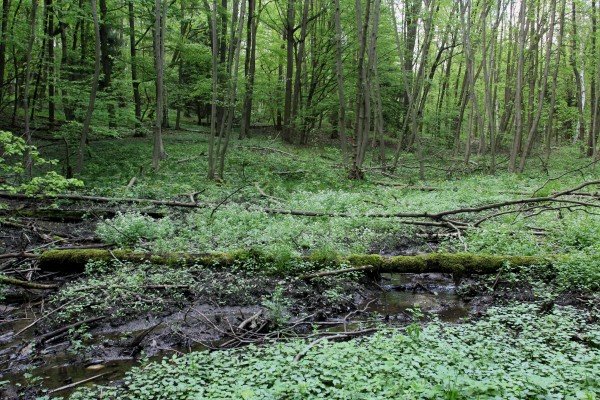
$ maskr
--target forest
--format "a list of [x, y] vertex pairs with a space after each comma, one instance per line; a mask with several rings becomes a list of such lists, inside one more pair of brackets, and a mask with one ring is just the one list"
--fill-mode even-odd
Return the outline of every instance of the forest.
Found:
[[0, 25], [0, 399], [15, 399], [600, 399], [600, 1], [592, 0], [1, 0]]

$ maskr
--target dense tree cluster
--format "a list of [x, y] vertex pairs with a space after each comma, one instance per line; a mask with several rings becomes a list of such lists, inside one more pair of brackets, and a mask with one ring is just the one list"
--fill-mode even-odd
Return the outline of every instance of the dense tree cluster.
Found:
[[[350, 178], [362, 178], [366, 155], [372, 156], [386, 169], [394, 171], [402, 152], [414, 152], [423, 178], [426, 159], [445, 147], [453, 158], [469, 163], [473, 155], [485, 155], [490, 171], [500, 168], [522, 173], [532, 152], [547, 160], [554, 146], [577, 142], [586, 156], [598, 158], [600, 71], [596, 0], [141, 0], [2, 0], [0, 43], [0, 112], [6, 116], [3, 121], [32, 144], [32, 127], [46, 125], [78, 149], [75, 170], [82, 170], [90, 134], [127, 129], [142, 137], [152, 128], [154, 169], [167, 154], [162, 142], [162, 128], [180, 128], [183, 119], [210, 126], [208, 176], [221, 180], [232, 135], [247, 138], [251, 126], [272, 127], [280, 132], [284, 141], [303, 145], [323, 138], [340, 144]], [[31, 160], [26, 156], [25, 169], [30, 172]]]

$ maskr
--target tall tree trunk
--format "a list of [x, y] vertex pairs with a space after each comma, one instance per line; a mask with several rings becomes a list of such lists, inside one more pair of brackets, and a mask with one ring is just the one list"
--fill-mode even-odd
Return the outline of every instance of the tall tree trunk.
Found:
[[597, 42], [597, 10], [596, 1], [592, 0], [592, 13], [591, 17], [592, 25], [592, 48], [591, 52], [592, 56], [592, 78], [590, 88], [591, 86], [591, 118], [590, 129], [588, 137], [586, 154], [589, 158], [594, 155], [594, 150], [596, 146], [596, 139], [600, 130], [600, 62], [598, 61]]
[[[37, 12], [38, 4], [37, 0], [33, 0], [31, 5], [30, 20], [26, 60], [25, 69], [25, 74], [23, 99], [24, 121], [24, 133], [27, 145], [30, 146], [32, 143], [29, 115], [29, 95], [31, 76], [31, 64], [33, 47], [36, 37], [36, 32]], [[24, 167], [28, 177], [32, 177], [32, 157], [28, 147], [25, 152]]]
[[516, 172], [516, 162], [521, 148], [523, 124], [522, 117], [522, 96], [523, 86], [524, 58], [525, 44], [527, 33], [526, 1], [522, 0], [520, 6], [518, 27], [519, 31], [517, 39], [517, 53], [518, 57], [516, 69], [516, 78], [514, 102], [515, 102], [515, 129], [509, 162], [509, 172]]
[[0, 105], [1, 107], [4, 97], [4, 87], [5, 83], [4, 78], [6, 67], [6, 48], [8, 20], [9, 16], [10, 8], [11, 3], [10, 0], [2, 0], [2, 13], [0, 27]]
[[[239, 139], [242, 139], [248, 136], [251, 123], [252, 106], [253, 100], [256, 63], [256, 37], [259, 20], [256, 11], [256, 0], [248, 0], [248, 18], [245, 69], [245, 79], [246, 77], [245, 91]], [[261, 7], [259, 3], [259, 9]]]
[[345, 165], [348, 160], [348, 155], [346, 131], [346, 114], [345, 116], [346, 101], [344, 83], [343, 56], [342, 47], [342, 37], [340, 0], [334, 0], [334, 15], [335, 35], [336, 57], [336, 74], [338, 94], [338, 113], [337, 130], [340, 137], [342, 153], [344, 162]]
[[[301, 98], [300, 94], [303, 86], [303, 67], [305, 55], [305, 41], [307, 36], [308, 14], [311, 0], [303, 0], [303, 9], [300, 27], [300, 37], [298, 41], [296, 60], [295, 80], [294, 80], [292, 101], [290, 121], [293, 132], [297, 132], [296, 122], [300, 106], [301, 106]], [[301, 144], [305, 144], [303, 139], [301, 136], [300, 141]]]
[[211, 43], [212, 51], [211, 74], [212, 91], [211, 106], [211, 129], [208, 148], [208, 178], [212, 180], [216, 178], [215, 173], [215, 157], [214, 144], [217, 131], [216, 120], [217, 122], [217, 101], [218, 79], [219, 51], [217, 25], [217, 0], [213, 0], [211, 14]]
[[129, 0], [128, 5], [129, 38], [130, 46], [131, 70], [132, 88], [133, 92], [134, 108], [136, 135], [139, 135], [141, 118], [142, 116], [141, 106], [140, 83], [138, 79], [137, 62], [137, 55], [135, 31], [135, 23], [134, 0]]
[[47, 73], [48, 91], [48, 122], [50, 127], [52, 128], [55, 122], [55, 64], [54, 49], [55, 45], [54, 34], [54, 8], [52, 0], [45, 0], [47, 17], [47, 26], [46, 31], [48, 35], [47, 39], [48, 67]]
[[579, 70], [577, 63], [578, 41], [577, 25], [578, 23], [577, 19], [576, 2], [573, 1], [571, 12], [572, 20], [571, 51], [569, 59], [574, 76], [576, 85], [578, 116], [578, 121], [576, 131], [576, 135], [574, 139], [575, 142], [585, 138], [584, 103], [583, 99], [585, 95], [584, 94], [585, 89], [582, 80], [583, 75]]
[[93, 20], [95, 44], [95, 67], [88, 106], [85, 117], [81, 134], [76, 167], [76, 172], [79, 173], [83, 170], [84, 160], [84, 152], [87, 145], [92, 115], [94, 110], [95, 102], [98, 89], [101, 66], [101, 54], [100, 31], [100, 26], [97, 9], [96, 0], [90, 0], [90, 3]]
[[[108, 22], [108, 12], [106, 0], [99, 0], [100, 14], [100, 32], [101, 50], [102, 78], [99, 83], [99, 90], [105, 92], [110, 93], [112, 80], [113, 60], [111, 54], [111, 46], [109, 37], [111, 28]], [[115, 107], [111, 98], [109, 98], [108, 101], [107, 106], [109, 118], [109, 127], [116, 127]]]
[[153, 147], [152, 168], [158, 171], [160, 161], [166, 157], [162, 136], [163, 108], [163, 102], [164, 90], [163, 86], [164, 72], [164, 38], [166, 31], [166, 12], [167, 4], [160, 0], [155, 0], [155, 6], [154, 15], [155, 19], [154, 30], [154, 51], [156, 78], [156, 106], [154, 128], [154, 140]]
[[368, 30], [370, 18], [371, 0], [366, 0], [364, 22], [362, 14], [362, 5], [360, 0], [356, 0], [355, 4], [357, 36], [359, 43], [358, 59], [356, 97], [355, 126], [355, 131], [353, 145], [353, 156], [352, 165], [348, 176], [352, 179], [364, 179], [364, 172], [362, 171], [363, 153], [363, 142], [368, 133], [365, 133], [365, 127], [370, 130], [370, 124], [368, 123], [369, 105], [366, 103], [370, 103], [368, 85], [368, 65], [365, 65], [365, 59], [367, 55], [367, 48]]
[[[239, 13], [237, 30], [233, 38], [231, 45], [233, 48], [233, 63], [230, 80], [228, 99], [228, 106], [226, 110], [227, 118], [225, 132], [219, 139], [223, 138], [223, 143], [220, 147], [218, 176], [222, 179], [224, 178], [224, 168], [228, 146], [230, 140], [235, 109], [237, 98], [237, 88], [239, 72], [239, 61], [241, 49], [242, 34], [244, 25], [246, 2], [245, 0], [241, 0], [241, 5]], [[234, 11], [238, 8], [234, 5]]]
[[542, 114], [544, 102], [543, 102], [546, 92], [547, 84], [549, 73], [552, 45], [554, 38], [555, 19], [556, 11], [556, 0], [551, 0], [550, 19], [548, 33], [547, 32], [544, 66], [541, 82], [538, 95], [537, 109], [534, 114], [525, 145], [521, 157], [518, 170], [521, 174], [524, 170], [527, 158], [532, 148], [534, 140], [536, 136], [539, 122]]
[[560, 68], [562, 49], [564, 34], [564, 28], [566, 5], [566, 0], [562, 0], [561, 5], [559, 33], [557, 47], [556, 65], [553, 73], [552, 82], [552, 86], [550, 91], [551, 95], [548, 117], [548, 123], [546, 127], [545, 140], [545, 153], [546, 165], [549, 159], [551, 148], [551, 140], [554, 130], [554, 117], [556, 106], [557, 89], [558, 81], [558, 76]]
[[286, 63], [284, 104], [283, 127], [283, 140], [289, 143], [293, 142], [294, 131], [293, 130], [293, 121], [291, 121], [292, 111], [292, 107], [294, 59], [294, 36], [295, 14], [295, 0], [288, 0], [287, 9], [287, 16], [285, 29], [286, 43]]

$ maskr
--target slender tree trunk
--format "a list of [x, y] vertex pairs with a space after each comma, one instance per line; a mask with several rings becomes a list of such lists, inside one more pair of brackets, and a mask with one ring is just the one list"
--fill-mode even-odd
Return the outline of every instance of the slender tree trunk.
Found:
[[285, 86], [285, 91], [283, 123], [283, 140], [289, 143], [293, 142], [294, 136], [292, 116], [293, 77], [294, 65], [294, 36], [293, 38], [295, 21], [295, 0], [288, 0], [287, 9], [286, 32], [286, 63]]
[[139, 135], [142, 112], [140, 89], [139, 90], [140, 83], [138, 78], [137, 63], [137, 51], [136, 47], [135, 24], [134, 0], [129, 0], [128, 4], [129, 39], [130, 43], [131, 71], [132, 87], [133, 92], [134, 108], [136, 135]]
[[[108, 22], [108, 10], [106, 0], [99, 0], [100, 14], [100, 29], [101, 51], [102, 78], [99, 83], [99, 90], [105, 92], [110, 93], [112, 80], [113, 61], [110, 53], [111, 51], [111, 46], [109, 42], [109, 32], [111, 28]], [[116, 127], [116, 123], [115, 108], [112, 99], [108, 99], [107, 107], [109, 118], [109, 127]]]
[[594, 154], [594, 150], [596, 147], [596, 139], [600, 130], [600, 62], [598, 61], [597, 42], [597, 8], [596, 1], [592, 0], [592, 13], [591, 17], [592, 23], [592, 64], [593, 68], [591, 86], [591, 100], [592, 104], [591, 111], [591, 121], [586, 153], [588, 157], [592, 157]]
[[228, 146], [230, 140], [232, 128], [233, 118], [236, 106], [237, 94], [237, 88], [239, 72], [239, 61], [241, 49], [242, 34], [244, 25], [246, 2], [245, 0], [241, 0], [241, 5], [239, 13], [237, 30], [232, 41], [231, 45], [233, 48], [233, 63], [230, 82], [228, 100], [228, 106], [226, 112], [227, 116], [226, 127], [222, 146], [220, 149], [218, 175], [222, 180], [224, 176], [224, 168]]
[[583, 97], [584, 99], [584, 86], [582, 80], [582, 75], [579, 70], [577, 63], [578, 41], [577, 25], [578, 23], [577, 19], [576, 2], [572, 2], [571, 17], [572, 15], [572, 31], [570, 63], [572, 68], [575, 80], [577, 96], [578, 120], [574, 142], [585, 138], [584, 104]]
[[88, 106], [85, 117], [81, 134], [76, 167], [76, 172], [79, 173], [83, 170], [84, 160], [84, 151], [87, 145], [92, 115], [94, 110], [95, 103], [99, 82], [101, 66], [101, 54], [100, 31], [100, 26], [97, 9], [96, 0], [90, 0], [90, 3], [93, 20], [95, 43], [95, 67]]
[[152, 164], [153, 170], [158, 170], [160, 161], [166, 157], [162, 136], [163, 109], [164, 91], [163, 85], [164, 71], [164, 38], [166, 31], [166, 12], [167, 4], [160, 0], [155, 0], [154, 46], [154, 50], [156, 77], [156, 105], [154, 129], [154, 138]]
[[217, 26], [217, 0], [213, 0], [212, 4], [211, 19], [211, 41], [212, 51], [211, 74], [212, 89], [211, 110], [211, 131], [209, 139], [208, 154], [208, 179], [215, 179], [215, 166], [214, 145], [217, 127], [216, 125], [217, 115], [217, 101], [218, 79], [219, 52]]
[[[30, 20], [26, 60], [25, 69], [25, 74], [23, 99], [24, 119], [24, 133], [27, 145], [30, 146], [32, 143], [29, 115], [29, 95], [31, 76], [31, 68], [32, 52], [36, 37], [37, 12], [38, 4], [37, 0], [33, 0], [31, 5]], [[30, 179], [32, 175], [32, 157], [28, 147], [25, 152], [24, 167], [27, 175]]]
[[538, 125], [542, 114], [544, 102], [543, 102], [546, 91], [547, 83], [549, 74], [551, 55], [552, 45], [554, 38], [554, 33], [556, 9], [556, 0], [551, 0], [550, 19], [548, 33], [547, 32], [544, 66], [541, 82], [538, 95], [537, 109], [534, 115], [520, 161], [518, 170], [521, 174], [525, 167], [526, 161], [528, 156], [531, 151], [535, 137], [537, 133]]
[[522, 99], [523, 83], [524, 61], [524, 56], [525, 44], [527, 33], [526, 0], [521, 1], [519, 16], [519, 20], [518, 24], [519, 28], [517, 47], [518, 47], [517, 54], [518, 57], [516, 69], [515, 100], [515, 129], [509, 163], [509, 172], [516, 172], [516, 162], [521, 148], [523, 124], [522, 119]]
[[560, 20], [559, 33], [557, 47], [556, 65], [553, 74], [552, 81], [551, 96], [548, 117], [548, 123], [546, 127], [545, 140], [545, 158], [547, 163], [549, 159], [551, 148], [551, 140], [554, 130], [554, 117], [556, 106], [557, 89], [558, 81], [558, 76], [560, 68], [562, 48], [564, 33], [564, 28], [566, 5], [566, 0], [562, 0], [560, 15]]
[[[252, 106], [253, 100], [256, 63], [256, 37], [259, 20], [256, 11], [256, 0], [248, 0], [248, 17], [246, 50], [245, 71], [246, 78], [245, 91], [239, 139], [242, 139], [248, 136], [251, 123]], [[259, 9], [261, 7], [259, 3]]]
[[54, 49], [55, 45], [54, 34], [54, 8], [52, 0], [46, 0], [47, 24], [47, 29], [48, 37], [46, 38], [47, 42], [48, 64], [47, 80], [48, 84], [48, 122], [50, 127], [52, 128], [55, 122], [55, 62]]
[[345, 116], [346, 101], [344, 83], [343, 58], [342, 47], [342, 37], [340, 0], [334, 0], [334, 18], [335, 32], [336, 54], [336, 74], [338, 94], [338, 114], [337, 129], [340, 139], [344, 164], [346, 164], [348, 160], [348, 155], [346, 131], [346, 114]]
[[0, 27], [0, 105], [1, 107], [4, 97], [4, 88], [5, 82], [4, 78], [6, 67], [6, 51], [7, 31], [10, 8], [11, 4], [10, 0], [2, 0], [2, 13]]

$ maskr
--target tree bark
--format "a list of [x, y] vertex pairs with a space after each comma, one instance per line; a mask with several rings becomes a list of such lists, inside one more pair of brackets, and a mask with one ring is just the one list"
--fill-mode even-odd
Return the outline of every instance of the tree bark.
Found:
[[[248, 0], [248, 18], [247, 35], [246, 52], [245, 69], [246, 81], [243, 107], [239, 139], [243, 139], [247, 137], [249, 133], [251, 123], [252, 107], [254, 91], [254, 87], [256, 64], [256, 38], [259, 20], [259, 14], [256, 13], [256, 0]], [[259, 1], [259, 10], [261, 6]]]
[[140, 135], [138, 131], [140, 127], [142, 113], [141, 110], [141, 97], [140, 93], [137, 66], [137, 55], [135, 31], [135, 23], [134, 0], [128, 0], [128, 17], [129, 29], [131, 68], [131, 73], [134, 107], [134, 113], [136, 121], [135, 123], [136, 131], [136, 135]]
[[[31, 68], [32, 52], [36, 37], [36, 32], [37, 12], [38, 4], [37, 0], [33, 0], [31, 5], [30, 20], [26, 60], [25, 69], [25, 76], [23, 98], [24, 122], [24, 135], [26, 139], [26, 145], [31, 146], [32, 142], [30, 126], [29, 105], [29, 95], [31, 76]], [[27, 176], [30, 178], [32, 177], [32, 167], [33, 161], [28, 147], [25, 152], [24, 165]]]
[[534, 140], [536, 136], [539, 122], [542, 114], [548, 79], [549, 74], [552, 45], [554, 38], [554, 34], [556, 10], [556, 0], [551, 0], [550, 18], [549, 27], [546, 40], [546, 47], [545, 52], [544, 67], [540, 86], [538, 90], [538, 96], [537, 109], [534, 115], [522, 154], [518, 169], [518, 173], [522, 173], [525, 167], [526, 161], [532, 148]]
[[292, 112], [293, 81], [294, 61], [294, 41], [295, 9], [295, 0], [288, 0], [287, 9], [287, 17], [285, 27], [286, 49], [286, 62], [285, 85], [284, 102], [283, 125], [283, 140], [288, 143], [292, 143], [294, 138], [293, 121], [291, 120]]
[[520, 7], [518, 24], [519, 28], [518, 38], [517, 36], [518, 58], [516, 68], [516, 77], [514, 103], [515, 103], [515, 129], [509, 162], [509, 172], [516, 172], [516, 162], [521, 148], [523, 124], [522, 117], [522, 96], [523, 86], [524, 58], [525, 44], [527, 32], [526, 1], [523, 0]]
[[154, 51], [156, 78], [156, 104], [154, 128], [154, 139], [153, 148], [152, 167], [155, 171], [159, 169], [160, 161], [166, 157], [162, 136], [163, 109], [164, 91], [163, 83], [164, 75], [164, 44], [166, 29], [166, 12], [167, 4], [160, 0], [155, 0], [155, 6], [154, 15], [155, 19], [154, 28]]
[[2, 105], [4, 97], [4, 87], [5, 83], [4, 78], [6, 67], [6, 48], [8, 25], [8, 21], [10, 10], [11, 3], [10, 0], [2, 0], [2, 13], [0, 27], [0, 106]]
[[93, 19], [95, 38], [95, 67], [94, 74], [92, 78], [92, 84], [89, 101], [80, 139], [76, 168], [76, 172], [79, 173], [83, 170], [84, 160], [84, 151], [87, 145], [92, 115], [94, 110], [96, 97], [99, 84], [100, 71], [101, 67], [101, 55], [100, 32], [100, 27], [96, 2], [96, 0], [90, 0], [91, 10]]

